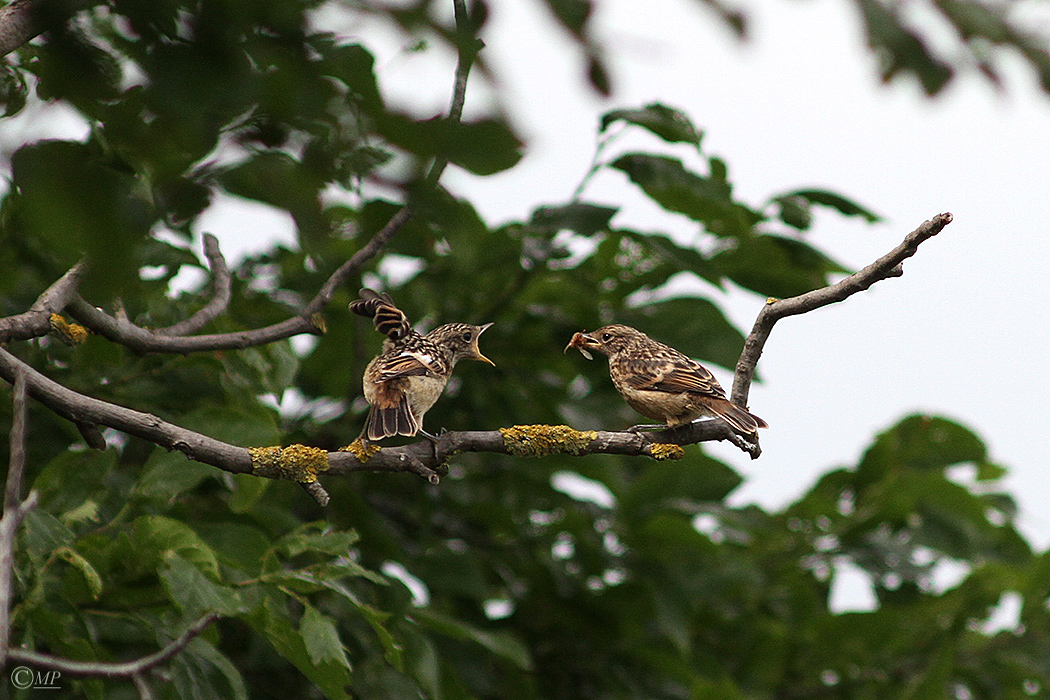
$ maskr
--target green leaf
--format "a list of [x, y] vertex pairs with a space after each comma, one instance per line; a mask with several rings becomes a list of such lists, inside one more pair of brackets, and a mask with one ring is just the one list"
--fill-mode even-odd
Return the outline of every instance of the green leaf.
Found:
[[952, 67], [932, 54], [921, 37], [913, 31], [905, 27], [900, 16], [879, 0], [857, 0], [866, 28], [869, 45], [878, 52], [883, 80], [888, 81], [902, 71], [912, 74], [919, 79], [928, 95], [936, 94], [947, 85], [954, 72]]
[[857, 203], [839, 194], [827, 190], [815, 189], [803, 189], [788, 192], [773, 199], [778, 203], [783, 199], [793, 200], [797, 202], [796, 197], [811, 205], [819, 205], [833, 209], [845, 216], [860, 217], [869, 223], [876, 223], [882, 221], [882, 217]]
[[185, 455], [177, 451], [169, 452], [154, 450], [146, 464], [142, 475], [135, 487], [133, 493], [141, 497], [171, 502], [184, 493], [193, 489], [205, 479], [217, 477], [217, 473], [214, 467], [187, 459]]
[[713, 256], [712, 261], [721, 268], [725, 275], [741, 286], [763, 295], [786, 299], [830, 284], [830, 274], [849, 272], [812, 246], [795, 239], [770, 235], [760, 235], [741, 240], [738, 246]]
[[260, 500], [274, 480], [261, 478], [246, 474], [232, 474], [233, 487], [229, 498], [227, 502], [231, 512], [241, 514], [249, 512]]
[[476, 175], [490, 175], [513, 167], [521, 159], [523, 145], [503, 120], [483, 119], [471, 122], [451, 122], [445, 119], [434, 119], [418, 122], [403, 114], [387, 113], [378, 126], [382, 135], [392, 143], [420, 157], [442, 157]]
[[929, 470], [941, 470], [952, 465], [971, 462], [979, 466], [987, 461], [987, 449], [979, 437], [964, 426], [944, 418], [916, 414], [904, 418], [893, 427], [880, 435], [866, 452], [858, 467], [859, 472], [863, 474], [871, 470], [880, 473], [891, 468], [899, 468]]
[[190, 527], [179, 521], [162, 516], [146, 516], [136, 518], [131, 537], [133, 547], [140, 557], [151, 567], [159, 567], [166, 566], [170, 554], [175, 554], [189, 562], [206, 574], [213, 581], [220, 580], [218, 565], [214, 552]]
[[[221, 697], [237, 700], [247, 700], [248, 696], [244, 680], [241, 674], [231, 661], [211, 644], [200, 637], [195, 637], [172, 661], [173, 682], [183, 698], [194, 698], [199, 697], [205, 700], [216, 696], [217, 687], [215, 683], [225, 681], [226, 688], [222, 688]], [[215, 677], [214, 671], [218, 671], [220, 678]]]
[[801, 231], [807, 230], [811, 227], [813, 220], [811, 209], [808, 202], [802, 197], [786, 195], [774, 198], [773, 202], [779, 209], [779, 218], [786, 224]]
[[500, 630], [496, 631], [483, 630], [471, 625], [429, 608], [420, 608], [413, 611], [412, 616], [416, 621], [434, 631], [456, 639], [473, 641], [488, 651], [509, 661], [522, 670], [530, 672], [533, 668], [533, 661], [528, 649], [516, 636], [509, 632]]
[[49, 259], [64, 267], [70, 267], [85, 255], [91, 263], [81, 283], [81, 291], [87, 296], [107, 300], [138, 282], [138, 268], [134, 260], [135, 248], [146, 239], [154, 219], [154, 213], [140, 183], [130, 174], [114, 167], [89, 145], [64, 141], [44, 140], [20, 148], [12, 157], [12, 182], [18, 193], [14, 196], [15, 214], [21, 226], [21, 234], [43, 246]]
[[583, 38], [589, 20], [593, 10], [593, 3], [589, 0], [545, 0], [549, 9], [558, 21], [576, 37]]
[[639, 109], [621, 109], [609, 111], [602, 116], [600, 124], [600, 131], [605, 132], [615, 121], [622, 121], [645, 128], [665, 141], [689, 143], [699, 148], [702, 135], [685, 113], [680, 110], [658, 103], [651, 103]]
[[24, 534], [24, 545], [26, 550], [37, 565], [41, 567], [54, 551], [72, 546], [74, 535], [72, 531], [58, 519], [48, 513], [38, 510], [31, 510], [26, 516], [23, 522]]
[[333, 663], [343, 666], [349, 671], [350, 665], [335, 624], [319, 612], [315, 607], [306, 605], [300, 623], [300, 632], [304, 641], [306, 649], [312, 663], [318, 665]]
[[293, 216], [300, 227], [315, 231], [325, 227], [320, 198], [320, 192], [324, 185], [324, 178], [288, 154], [274, 151], [264, 151], [227, 170], [221, 177], [221, 182], [230, 193], [285, 209]]
[[302, 635], [291, 623], [288, 618], [276, 612], [272, 601], [268, 598], [246, 618], [254, 629], [265, 636], [278, 653], [293, 664], [319, 688], [329, 700], [352, 700], [348, 690], [350, 682], [350, 673], [345, 665], [329, 663], [320, 666], [312, 662]]
[[216, 582], [193, 563], [176, 554], [169, 554], [160, 572], [160, 577], [171, 601], [188, 617], [198, 617], [209, 612], [215, 612], [225, 616], [236, 616], [243, 607], [239, 594], [233, 589]]
[[322, 70], [343, 82], [350, 90], [355, 99], [360, 101], [368, 112], [377, 113], [384, 107], [374, 72], [374, 56], [365, 48], [359, 44], [339, 45], [336, 36], [315, 36], [310, 38], [311, 44], [327, 58], [322, 64]]
[[564, 230], [572, 231], [583, 236], [591, 236], [597, 233], [607, 230], [611, 219], [617, 212], [618, 208], [579, 202], [575, 202], [560, 206], [546, 206], [537, 208], [532, 214], [530, 221], [531, 226], [555, 233]]
[[748, 232], [761, 218], [758, 214], [733, 200], [731, 186], [725, 178], [725, 165], [716, 159], [710, 159], [711, 175], [703, 176], [686, 168], [679, 159], [641, 153], [632, 153], [619, 157], [610, 166], [623, 172], [651, 198], [666, 210], [679, 213], [704, 224], [708, 231], [719, 236], [741, 236]]
[[289, 557], [294, 557], [307, 552], [314, 552], [329, 555], [345, 555], [351, 546], [360, 539], [355, 531], [333, 531], [327, 523], [307, 523], [294, 532], [287, 535], [277, 542], [275, 546], [277, 550]]
[[54, 556], [67, 562], [80, 572], [87, 586], [92, 598], [97, 599], [101, 594], [103, 587], [103, 583], [100, 575], [87, 559], [77, 552], [69, 547], [59, 547], [54, 553]]

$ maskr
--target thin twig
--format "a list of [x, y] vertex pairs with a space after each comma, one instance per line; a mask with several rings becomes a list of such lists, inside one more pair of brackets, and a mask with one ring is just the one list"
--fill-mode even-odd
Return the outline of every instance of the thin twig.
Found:
[[0, 668], [4, 667], [9, 656], [10, 633], [10, 614], [13, 592], [14, 543], [18, 528], [28, 513], [37, 506], [39, 495], [36, 490], [31, 490], [27, 498], [11, 510], [5, 509], [3, 516], [0, 520]]
[[182, 650], [211, 623], [221, 616], [213, 612], [203, 616], [190, 625], [182, 635], [158, 651], [133, 661], [116, 663], [80, 661], [62, 658], [25, 649], [10, 649], [9, 660], [76, 676], [90, 676], [108, 678], [134, 678], [167, 661]]
[[16, 508], [21, 500], [21, 493], [25, 462], [25, 453], [27, 429], [26, 424], [27, 397], [25, 372], [17, 371], [14, 377], [12, 407], [12, 424], [10, 433], [9, 452], [9, 465], [6, 482], [3, 507], [5, 513], [9, 510]]
[[206, 232], [203, 236], [204, 253], [209, 263], [212, 280], [212, 297], [207, 304], [189, 318], [165, 328], [157, 329], [154, 332], [160, 335], [175, 336], [185, 336], [197, 332], [207, 324], [226, 311], [231, 299], [231, 275], [227, 264], [215, 236]]
[[937, 234], [952, 221], [951, 213], [942, 213], [925, 222], [906, 236], [902, 243], [885, 255], [861, 270], [832, 285], [797, 296], [781, 300], [769, 300], [759, 313], [753, 328], [746, 340], [744, 348], [736, 366], [732, 395], [732, 401], [739, 406], [746, 408], [750, 389], [756, 367], [766, 342], [774, 325], [779, 319], [789, 316], [802, 314], [845, 299], [854, 294], [866, 290], [879, 280], [903, 275], [902, 262], [916, 253], [919, 245]]
[[[457, 124], [461, 121], [465, 100], [468, 77], [480, 47], [473, 25], [470, 19], [465, 0], [453, 0], [456, 26], [457, 65], [455, 73], [454, 89], [447, 120], [450, 124]], [[428, 185], [435, 186], [449, 162], [447, 157], [439, 156], [432, 165], [425, 179]]]
[[322, 335], [325, 327], [319, 315], [334, 295], [335, 291], [381, 250], [407, 221], [411, 213], [406, 207], [399, 211], [372, 239], [331, 275], [314, 298], [295, 316], [273, 325], [257, 329], [219, 334], [188, 336], [164, 335], [138, 326], [123, 318], [112, 316], [93, 306], [77, 295], [69, 301], [68, 310], [79, 321], [93, 332], [139, 353], [186, 353], [241, 349], [269, 344], [300, 334]]
[[16, 531], [27, 513], [36, 505], [37, 495], [35, 491], [24, 501], [20, 500], [25, 465], [27, 396], [25, 375], [22, 371], [15, 374], [12, 407], [12, 425], [10, 433], [10, 449], [9, 465], [4, 494], [3, 514], [0, 518], [0, 668], [5, 667], [10, 638], [10, 614], [13, 586], [14, 547]]

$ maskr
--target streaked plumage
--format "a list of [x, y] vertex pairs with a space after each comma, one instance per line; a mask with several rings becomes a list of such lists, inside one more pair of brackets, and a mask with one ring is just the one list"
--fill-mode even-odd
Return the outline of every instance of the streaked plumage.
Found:
[[670, 428], [689, 423], [702, 416], [716, 415], [743, 434], [755, 434], [758, 428], [768, 427], [765, 421], [730, 402], [713, 374], [699, 363], [673, 348], [650, 338], [642, 332], [625, 325], [613, 324], [589, 333], [576, 333], [566, 348], [577, 348], [589, 359], [591, 349], [608, 356], [610, 376], [614, 385], [631, 407], [646, 417], [661, 421]]
[[406, 317], [387, 294], [380, 294], [369, 289], [361, 289], [360, 298], [348, 305], [352, 312], [372, 319], [377, 330], [387, 336], [381, 353], [368, 364], [363, 377], [364, 395], [370, 406], [363, 436], [373, 441], [397, 435], [435, 437], [422, 430], [423, 415], [436, 403], [447, 383], [457, 362], [462, 359], [473, 359], [495, 364], [478, 349], [478, 338], [491, 324], [478, 326], [462, 323], [451, 323], [440, 326], [424, 336], [413, 330]]

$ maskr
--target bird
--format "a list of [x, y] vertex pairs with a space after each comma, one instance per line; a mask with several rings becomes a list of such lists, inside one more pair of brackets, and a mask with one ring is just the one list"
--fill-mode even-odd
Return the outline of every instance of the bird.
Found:
[[714, 375], [704, 366], [675, 349], [651, 338], [640, 330], [621, 324], [612, 324], [589, 332], [576, 332], [563, 352], [575, 347], [588, 359], [593, 359], [589, 351], [595, 351], [608, 356], [610, 376], [615, 387], [631, 407], [648, 418], [664, 422], [662, 424], [633, 426], [630, 431], [676, 428], [705, 416], [717, 416], [743, 435], [757, 436], [757, 429], [769, 427], [764, 420], [729, 401]]
[[362, 380], [364, 395], [370, 407], [361, 437], [369, 442], [399, 435], [412, 437], [418, 434], [436, 442], [437, 437], [422, 428], [423, 416], [436, 402], [442, 393], [458, 361], [464, 359], [478, 360], [494, 366], [494, 362], [482, 354], [478, 346], [479, 337], [492, 323], [479, 326], [463, 323], [451, 323], [440, 326], [423, 335], [412, 329], [406, 315], [398, 308], [389, 295], [366, 288], [360, 290], [358, 299], [349, 304], [350, 312], [373, 319], [375, 328], [386, 336], [382, 350], [366, 367]]

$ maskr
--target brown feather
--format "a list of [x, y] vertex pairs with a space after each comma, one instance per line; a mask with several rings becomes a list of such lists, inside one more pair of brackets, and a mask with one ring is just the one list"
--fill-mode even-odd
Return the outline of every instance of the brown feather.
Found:
[[592, 349], [608, 356], [610, 376], [614, 385], [630, 406], [646, 417], [661, 421], [670, 427], [686, 424], [702, 416], [711, 415], [719, 416], [738, 432], [753, 434], [760, 428], [769, 427], [762, 419], [731, 403], [715, 377], [707, 368], [673, 348], [650, 338], [639, 330], [619, 324], [613, 324], [589, 333], [575, 333], [567, 348], [576, 347], [582, 352]]

